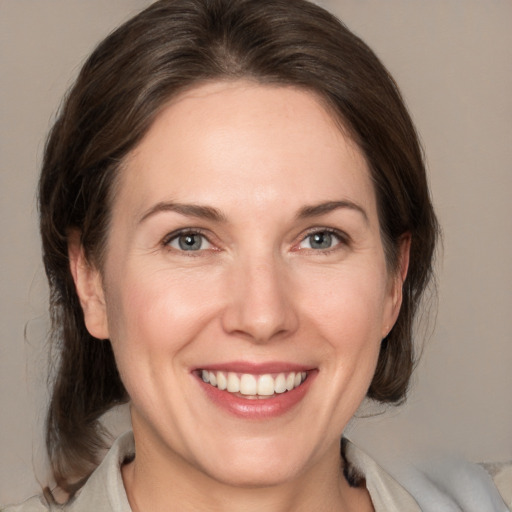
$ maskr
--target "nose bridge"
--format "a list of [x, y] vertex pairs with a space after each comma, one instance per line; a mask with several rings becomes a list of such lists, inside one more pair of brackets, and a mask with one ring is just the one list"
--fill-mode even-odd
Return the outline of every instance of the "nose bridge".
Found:
[[254, 341], [261, 343], [270, 340], [278, 335], [285, 335], [295, 330], [297, 323], [297, 317], [288, 285], [286, 268], [282, 261], [269, 251], [265, 253], [252, 254], [240, 259], [234, 266], [231, 283], [231, 299], [225, 313], [224, 328], [230, 332], [249, 337]]

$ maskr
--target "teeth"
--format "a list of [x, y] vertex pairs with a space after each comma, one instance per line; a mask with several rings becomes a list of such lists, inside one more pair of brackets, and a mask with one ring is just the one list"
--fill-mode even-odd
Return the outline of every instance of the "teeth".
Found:
[[230, 372], [229, 374], [228, 372], [227, 383], [227, 391], [230, 392], [235, 393], [240, 391], [240, 380], [236, 374]]
[[257, 394], [267, 396], [273, 395], [275, 392], [275, 384], [274, 380], [271, 375], [262, 375], [259, 379], [257, 383]]
[[213, 371], [202, 370], [200, 373], [203, 381], [221, 390], [226, 390], [232, 393], [239, 393], [246, 396], [270, 396], [292, 390], [303, 383], [307, 376], [307, 372], [291, 372], [287, 374], [281, 373], [275, 375], [267, 374], [262, 375], [244, 374], [239, 374], [231, 372]]
[[217, 385], [218, 389], [223, 390], [225, 390], [227, 387], [227, 379], [224, 373], [222, 372], [218, 372], [217, 375]]
[[253, 375], [249, 374], [243, 374], [240, 380], [240, 393], [244, 395], [257, 395], [257, 383], [256, 379]]
[[291, 373], [287, 376], [286, 381], [286, 389], [289, 391], [293, 389], [295, 384], [295, 373]]
[[276, 394], [277, 393], [282, 393], [286, 391], [287, 390], [286, 385], [286, 379], [285, 374], [281, 373], [276, 377], [274, 386]]

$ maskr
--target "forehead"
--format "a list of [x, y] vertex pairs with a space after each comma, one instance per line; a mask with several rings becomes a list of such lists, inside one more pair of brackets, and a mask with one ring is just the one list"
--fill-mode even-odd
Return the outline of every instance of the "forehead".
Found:
[[310, 92], [292, 87], [257, 84], [243, 81], [207, 83], [194, 88], [178, 96], [165, 106], [141, 142], [132, 152], [126, 162], [118, 184], [123, 197], [138, 203], [137, 207], [159, 200], [193, 201], [211, 204], [222, 202], [222, 191], [237, 189], [238, 202], [259, 203], [262, 208], [272, 200], [282, 200], [294, 193], [305, 203], [318, 201], [319, 194], [329, 199], [344, 199], [338, 196], [359, 196], [359, 201], [373, 203], [373, 190], [366, 162], [360, 150], [317, 96]]

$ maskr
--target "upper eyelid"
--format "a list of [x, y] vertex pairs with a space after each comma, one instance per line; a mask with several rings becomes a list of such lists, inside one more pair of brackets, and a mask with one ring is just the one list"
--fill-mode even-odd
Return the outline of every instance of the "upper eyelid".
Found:
[[345, 231], [334, 228], [328, 227], [313, 227], [306, 230], [305, 234], [301, 235], [300, 242], [306, 238], [316, 233], [320, 233], [325, 232], [330, 233], [340, 238], [343, 242], [348, 243], [351, 241], [351, 238]]
[[176, 230], [169, 233], [163, 237], [162, 242], [163, 245], [168, 245], [171, 241], [180, 236], [191, 234], [195, 234], [200, 235], [207, 239], [209, 243], [213, 243], [210, 236], [208, 236], [207, 232], [200, 228], [182, 228], [177, 230]]
[[[312, 251], [317, 254], [328, 254], [340, 249], [341, 247], [350, 247], [352, 243], [352, 239], [345, 231], [331, 227], [321, 226], [317, 226], [308, 229], [296, 238], [296, 240], [292, 246], [292, 252], [303, 251]], [[340, 241], [331, 247], [324, 249], [300, 248], [300, 245], [310, 236], [314, 235], [316, 233], [331, 233]]]
[[[307, 229], [295, 238], [296, 242], [293, 243], [293, 247], [299, 244], [308, 237], [316, 233], [327, 232], [332, 234], [339, 238], [342, 243], [349, 244], [352, 239], [345, 231], [331, 227], [323, 226], [315, 226]], [[195, 234], [203, 236], [210, 244], [218, 246], [212, 239], [215, 238], [209, 230], [197, 227], [186, 227], [184, 228], [180, 228], [166, 234], [161, 241], [162, 245], [167, 245], [174, 239], [180, 236], [188, 234]]]

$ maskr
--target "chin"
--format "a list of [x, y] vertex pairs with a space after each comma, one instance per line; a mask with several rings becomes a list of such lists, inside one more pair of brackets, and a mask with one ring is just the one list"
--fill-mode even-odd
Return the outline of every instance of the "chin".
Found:
[[255, 463], [249, 465], [246, 460], [242, 467], [236, 466], [219, 471], [218, 469], [213, 473], [209, 473], [212, 478], [230, 487], [249, 488], [260, 488], [278, 486], [294, 479], [298, 473], [298, 468], [294, 468], [282, 463], [273, 464], [272, 466], [267, 465], [264, 467]]
[[235, 449], [227, 449], [218, 453], [223, 453], [221, 460], [211, 460], [203, 466], [209, 476], [230, 486], [239, 487], [269, 487], [285, 483], [296, 478], [307, 468], [309, 458], [289, 448], [283, 449], [283, 442], [278, 446], [266, 443], [258, 447], [254, 446], [254, 442], [248, 439], [246, 443], [238, 443]]

